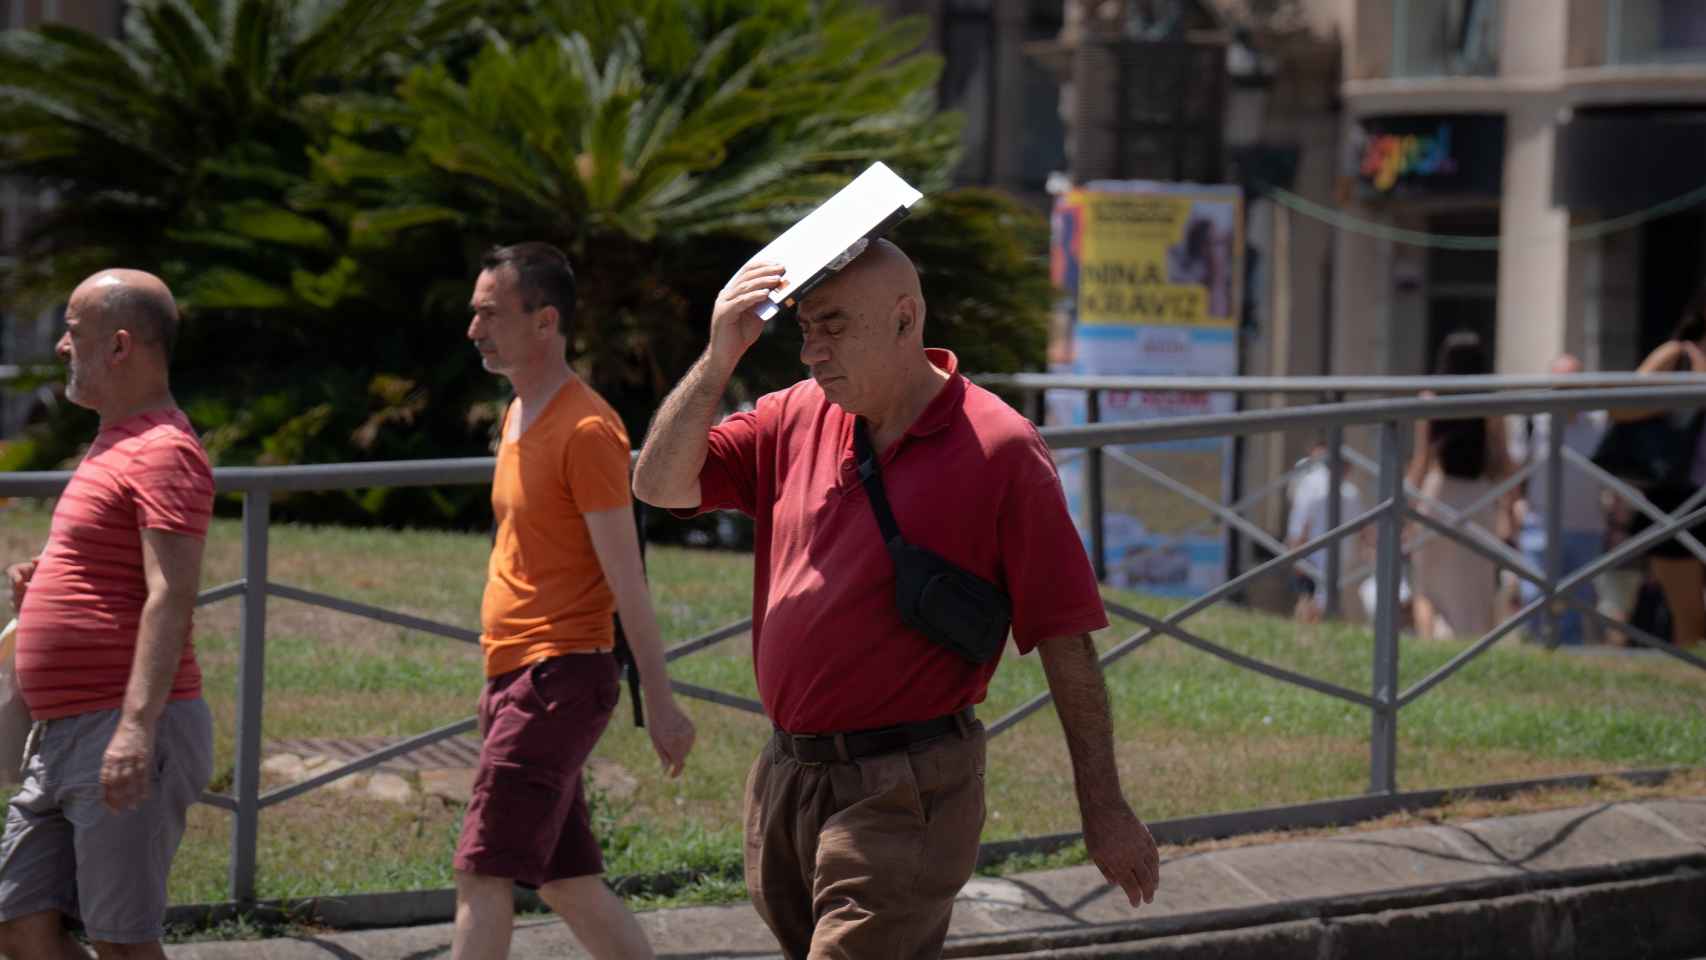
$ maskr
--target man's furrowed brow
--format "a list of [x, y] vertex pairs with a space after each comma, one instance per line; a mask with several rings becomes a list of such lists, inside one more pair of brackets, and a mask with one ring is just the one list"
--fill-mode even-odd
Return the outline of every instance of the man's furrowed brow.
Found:
[[843, 307], [831, 307], [809, 318], [803, 315], [800, 316], [799, 321], [801, 325], [821, 324], [841, 320], [846, 320], [849, 316]]

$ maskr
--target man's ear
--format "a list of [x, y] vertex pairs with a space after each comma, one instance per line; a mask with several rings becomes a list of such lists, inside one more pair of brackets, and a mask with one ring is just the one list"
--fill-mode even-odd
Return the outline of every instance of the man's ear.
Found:
[[919, 320], [919, 314], [918, 305], [914, 298], [909, 295], [903, 294], [898, 298], [895, 306], [896, 320], [896, 337], [904, 337], [914, 332]]
[[534, 314], [536, 326], [535, 333], [545, 337], [558, 329], [560, 321], [558, 309], [553, 305], [547, 304]]
[[130, 331], [120, 327], [112, 333], [112, 344], [110, 354], [110, 361], [115, 364], [130, 356], [134, 349], [135, 343]]

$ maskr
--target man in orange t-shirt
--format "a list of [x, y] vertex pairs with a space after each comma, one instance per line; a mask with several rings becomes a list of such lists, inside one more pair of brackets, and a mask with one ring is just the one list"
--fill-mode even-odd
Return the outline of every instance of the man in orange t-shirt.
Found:
[[457, 901], [454, 960], [506, 956], [513, 924], [513, 883], [533, 886], [594, 957], [649, 957], [653, 955], [639, 925], [602, 881], [603, 864], [582, 789], [582, 767], [613, 713], [619, 692], [612, 614], [620, 612], [649, 703], [648, 729], [657, 754], [671, 776], [679, 775], [694, 739], [694, 727], [674, 701], [642, 568], [629, 491], [629, 440], [617, 413], [570, 369], [565, 355], [575, 302], [574, 278], [565, 255], [546, 243], [524, 243], [488, 251], [471, 300], [474, 316], [468, 331], [487, 370], [509, 378], [517, 395], [503, 417], [492, 495], [497, 528], [482, 607], [486, 684], [479, 707], [483, 741], [480, 763], [455, 858]]

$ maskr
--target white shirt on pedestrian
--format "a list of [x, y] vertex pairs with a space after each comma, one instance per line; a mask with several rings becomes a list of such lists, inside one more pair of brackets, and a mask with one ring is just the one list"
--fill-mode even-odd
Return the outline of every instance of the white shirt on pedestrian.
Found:
[[[1564, 532], [1601, 534], [1605, 526], [1604, 509], [1601, 503], [1602, 484], [1579, 467], [1566, 461], [1563, 468], [1562, 528]], [[1531, 417], [1512, 415], [1506, 423], [1509, 451], [1513, 463], [1524, 464], [1532, 457], [1542, 459], [1547, 451], [1553, 414], [1542, 414]], [[1568, 421], [1562, 441], [1563, 446], [1588, 458], [1594, 454], [1608, 427], [1609, 419], [1606, 411], [1587, 411], [1576, 414]], [[1531, 522], [1544, 531], [1550, 502], [1548, 468], [1543, 465], [1527, 478], [1526, 494]]]
[[[1316, 538], [1328, 531], [1328, 493], [1330, 480], [1328, 466], [1323, 461], [1316, 461], [1302, 469], [1294, 485], [1287, 526], [1287, 542], [1297, 543]], [[1365, 510], [1360, 490], [1349, 479], [1341, 478], [1340, 493], [1340, 522], [1344, 523], [1361, 515]], [[1310, 553], [1303, 559], [1316, 569], [1316, 595], [1324, 595], [1327, 551], [1324, 547]], [[1341, 577], [1352, 571], [1356, 556], [1355, 535], [1350, 535], [1338, 541]]]

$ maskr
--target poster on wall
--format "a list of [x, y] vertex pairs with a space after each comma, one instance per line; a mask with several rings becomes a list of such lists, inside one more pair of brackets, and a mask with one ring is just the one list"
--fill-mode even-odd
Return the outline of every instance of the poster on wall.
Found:
[[[1056, 373], [1220, 377], [1238, 374], [1237, 332], [1243, 271], [1242, 198], [1237, 187], [1142, 181], [1097, 181], [1058, 196], [1052, 218], [1051, 274], [1060, 293], [1051, 319], [1050, 368]], [[1195, 596], [1223, 582], [1227, 569], [1227, 535], [1223, 525], [1205, 507], [1144, 477], [1137, 463], [1163, 474], [1216, 504], [1229, 502], [1232, 440], [1220, 438], [1141, 445], [1110, 450], [1104, 459], [1104, 533], [1108, 584], [1165, 596]], [[1103, 422], [1126, 422], [1234, 411], [1232, 394], [1171, 390], [1105, 392], [1099, 416]], [[1079, 530], [1088, 531], [1082, 456], [1063, 456], [1059, 468]], [[1047, 394], [1047, 420], [1058, 425], [1086, 423], [1088, 407], [1082, 391], [1058, 390]]]

